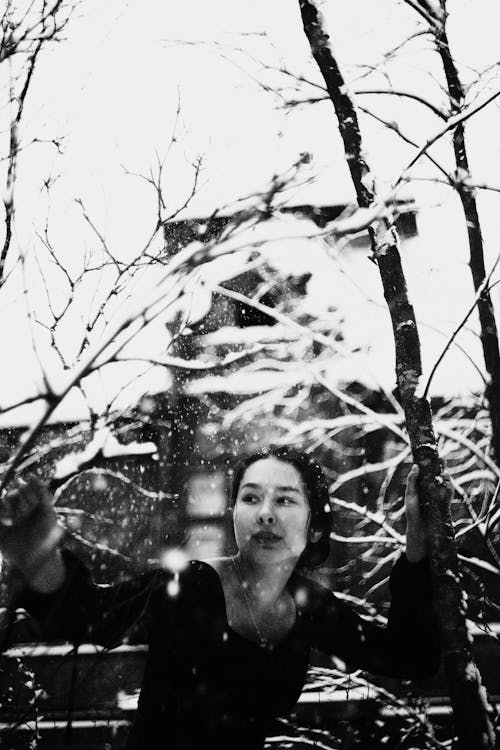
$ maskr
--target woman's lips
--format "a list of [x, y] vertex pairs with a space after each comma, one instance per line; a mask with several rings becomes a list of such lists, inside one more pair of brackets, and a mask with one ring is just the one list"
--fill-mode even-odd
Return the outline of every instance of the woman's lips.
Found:
[[259, 532], [255, 534], [254, 533], [253, 537], [258, 543], [265, 544], [273, 544], [280, 541], [281, 537], [271, 532]]

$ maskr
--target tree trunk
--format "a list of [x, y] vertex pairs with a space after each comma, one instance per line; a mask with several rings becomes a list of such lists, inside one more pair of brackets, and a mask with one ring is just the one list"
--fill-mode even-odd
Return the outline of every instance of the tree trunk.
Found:
[[[492, 428], [492, 452], [496, 462], [500, 467], [500, 353], [497, 327], [489, 288], [485, 288], [478, 300], [477, 305], [480, 323], [480, 334], [486, 370], [488, 375], [488, 382], [486, 392]], [[486, 278], [483, 241], [476, 200], [474, 194], [465, 181], [470, 175], [465, 139], [464, 123], [460, 123], [453, 132], [453, 142], [457, 171], [456, 188], [462, 204], [467, 227], [470, 255], [469, 264], [476, 294]], [[452, 116], [459, 113], [464, 101], [464, 90], [451, 54], [444, 21], [436, 35], [436, 43], [443, 65], [450, 99]]]
[[[431, 558], [435, 605], [442, 633], [443, 656], [446, 669], [460, 750], [493, 750], [495, 742], [493, 726], [489, 714], [490, 710], [479, 672], [472, 658], [466, 622], [466, 606], [460, 583], [460, 575], [448, 497], [432, 423], [430, 404], [418, 394], [422, 373], [419, 338], [414, 311], [409, 299], [398, 247], [397, 232], [387, 218], [374, 221], [369, 231], [373, 258], [378, 266], [391, 318], [395, 342], [397, 387], [404, 411], [414, 459], [420, 469], [420, 498], [424, 515], [428, 522], [430, 534]], [[375, 195], [370, 170], [362, 151], [362, 143], [356, 110], [347, 92], [343, 77], [331, 50], [330, 44], [316, 0], [299, 0], [304, 30], [334, 106], [349, 168], [360, 207], [367, 208], [375, 201]]]

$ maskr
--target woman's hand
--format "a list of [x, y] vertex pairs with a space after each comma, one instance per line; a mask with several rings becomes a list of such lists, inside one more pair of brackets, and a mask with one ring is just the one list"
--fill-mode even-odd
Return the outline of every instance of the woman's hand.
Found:
[[409, 562], [414, 563], [419, 562], [427, 556], [429, 552], [429, 546], [427, 530], [421, 514], [419, 503], [418, 490], [418, 484], [419, 468], [415, 463], [408, 475], [405, 494], [405, 506], [407, 526], [406, 533], [406, 555]]
[[0, 501], [0, 553], [15, 567], [19, 570], [30, 585], [41, 590], [53, 590], [59, 587], [64, 577], [64, 567], [57, 550], [58, 544], [64, 532], [57, 522], [57, 516], [52, 505], [50, 493], [43, 483], [34, 475], [30, 475], [25, 479], [19, 479], [15, 488], [7, 493]]

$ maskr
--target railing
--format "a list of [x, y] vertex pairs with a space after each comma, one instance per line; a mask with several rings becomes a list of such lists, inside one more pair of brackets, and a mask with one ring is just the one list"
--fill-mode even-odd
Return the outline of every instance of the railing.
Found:
[[[0, 710], [0, 747], [28, 747], [22, 740], [38, 732], [37, 750], [118, 750], [122, 748], [137, 706], [138, 689], [141, 683], [147, 646], [121, 646], [111, 651], [90, 645], [80, 645], [77, 656], [70, 645], [28, 645], [15, 646], [4, 654], [0, 676], [0, 696], [9, 681], [14, 685], [14, 700], [4, 702]], [[395, 705], [380, 704], [363, 689], [353, 687], [348, 690], [337, 689], [333, 692], [303, 692], [293, 718], [301, 725], [333, 730], [340, 721], [361, 722], [378, 718], [395, 722], [402, 711]], [[494, 638], [486, 637], [482, 631], [474, 629], [476, 658], [494, 701], [500, 711], [500, 648], [495, 639], [500, 633], [500, 622], [489, 626]], [[451, 711], [443, 676], [428, 682], [421, 684], [421, 691], [427, 700], [427, 716], [442, 727], [449, 725]], [[26, 675], [33, 672], [36, 683], [26, 686]], [[401, 689], [398, 681], [384, 681], [389, 688]]]

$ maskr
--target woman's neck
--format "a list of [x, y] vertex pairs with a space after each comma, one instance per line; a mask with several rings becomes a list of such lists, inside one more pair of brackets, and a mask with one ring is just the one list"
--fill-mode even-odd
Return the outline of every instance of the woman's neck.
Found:
[[247, 593], [255, 603], [265, 605], [278, 600], [282, 597], [288, 582], [295, 568], [295, 563], [291, 561], [285, 561], [269, 564], [258, 564], [249, 560], [238, 553], [233, 559], [240, 584], [246, 588]]

